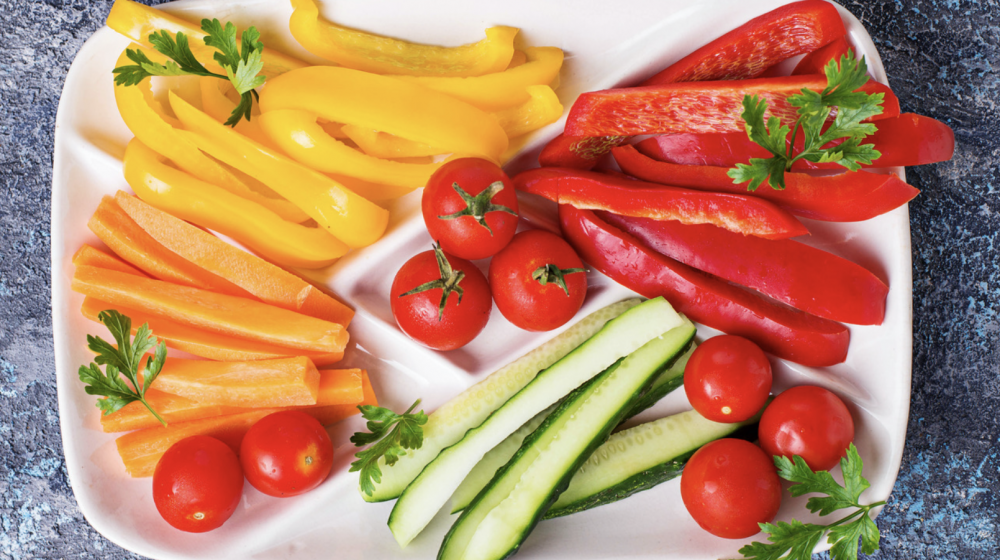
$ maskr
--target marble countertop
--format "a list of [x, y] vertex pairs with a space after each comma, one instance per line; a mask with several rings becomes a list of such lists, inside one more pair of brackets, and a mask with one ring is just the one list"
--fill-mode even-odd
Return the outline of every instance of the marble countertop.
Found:
[[[913, 257], [914, 358], [910, 417], [901, 471], [887, 506], [876, 522], [882, 533], [882, 549], [873, 557], [896, 560], [923, 558], [967, 560], [1000, 558], [1000, 455], [1000, 166], [1000, 81], [992, 65], [1000, 65], [1000, 7], [995, 1], [955, 0], [849, 0], [842, 3], [865, 24], [878, 47], [903, 111], [921, 113], [948, 123], [956, 132], [956, 154], [950, 162], [907, 169], [907, 179], [923, 193], [910, 204]], [[55, 388], [50, 309], [50, 193], [54, 120], [63, 81], [73, 57], [90, 34], [103, 25], [112, 0], [0, 0], [0, 217], [0, 558], [135, 558], [93, 531], [80, 513], [67, 479], [60, 437]]]

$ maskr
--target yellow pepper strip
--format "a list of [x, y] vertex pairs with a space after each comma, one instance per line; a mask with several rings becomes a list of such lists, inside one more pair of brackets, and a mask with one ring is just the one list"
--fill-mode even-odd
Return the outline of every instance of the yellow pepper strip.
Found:
[[[284, 219], [298, 223], [308, 219], [307, 215], [288, 201], [267, 197], [253, 190], [246, 182], [211, 158], [202, 153], [195, 144], [186, 137], [177, 120], [168, 114], [153, 95], [149, 79], [134, 86], [114, 86], [116, 104], [126, 125], [138, 139], [151, 148], [169, 159], [180, 168], [204, 181], [217, 185], [236, 195], [267, 206]], [[124, 51], [118, 61], [118, 65], [129, 63]], [[151, 57], [157, 53], [143, 49]]]
[[357, 178], [334, 174], [330, 174], [329, 177], [343, 184], [355, 192], [363, 196], [367, 199], [381, 206], [390, 201], [414, 191], [414, 189], [410, 188], [376, 183]]
[[[219, 122], [225, 122], [239, 103], [230, 97], [230, 91], [234, 95], [236, 91], [230, 82], [211, 77], [199, 77], [202, 109]], [[259, 120], [259, 111], [254, 104], [252, 111], [251, 120], [240, 119], [234, 128], [238, 132], [265, 146], [273, 149], [278, 148], [260, 127]]]
[[199, 148], [222, 161], [258, 179], [304, 211], [337, 238], [352, 248], [364, 247], [378, 240], [385, 231], [388, 221], [388, 212], [331, 179], [259, 144], [238, 133], [171, 93], [169, 98], [172, 109]]
[[426, 144], [412, 141], [379, 131], [355, 125], [346, 125], [340, 130], [353, 141], [368, 155], [380, 158], [398, 158], [428, 156], [446, 153], [442, 150]]
[[528, 86], [527, 90], [531, 98], [523, 104], [496, 112], [494, 115], [507, 134], [509, 138], [515, 138], [557, 121], [562, 116], [563, 107], [555, 93], [548, 85]]
[[319, 66], [292, 71], [269, 81], [260, 95], [260, 105], [263, 113], [284, 109], [295, 109], [311, 112], [329, 121], [366, 127], [441, 148], [444, 153], [457, 153], [497, 160], [507, 147], [508, 140], [504, 132], [490, 115], [466, 103], [449, 96], [400, 79], [339, 67], [325, 67]]
[[412, 189], [423, 187], [440, 165], [435, 164], [421, 165], [399, 163], [373, 157], [350, 147], [332, 137], [319, 125], [315, 114], [299, 110], [274, 110], [262, 114], [259, 120], [262, 129], [283, 151], [299, 162], [317, 171], [344, 175], [372, 182]]
[[[107, 26], [136, 42], [152, 48], [148, 40], [149, 35], [160, 30], [165, 30], [173, 34], [181, 32], [188, 36], [191, 50], [199, 62], [216, 73], [222, 69], [215, 61], [213, 57], [217, 50], [204, 44], [205, 33], [201, 29], [200, 24], [190, 22], [157, 9], [146, 6], [130, 0], [116, 0], [105, 22]], [[295, 58], [265, 47], [262, 54], [263, 67], [262, 74], [269, 79], [291, 70], [308, 66], [308, 64]]]
[[311, 228], [285, 221], [262, 205], [252, 202], [167, 165], [165, 159], [137, 139], [133, 139], [126, 148], [124, 160], [124, 174], [133, 191], [142, 199], [157, 208], [202, 227], [217, 231], [234, 239], [272, 261], [283, 266], [315, 269], [327, 266], [348, 251], [348, 247], [321, 228]]
[[477, 43], [454, 47], [445, 47], [417, 44], [344, 27], [320, 19], [319, 8], [315, 0], [291, 0], [294, 10], [289, 24], [292, 35], [308, 51], [320, 57], [346, 67], [375, 73], [422, 76], [478, 76], [506, 69], [514, 53], [513, 40], [518, 32], [517, 28], [498, 26], [487, 29], [485, 39]]
[[516, 50], [509, 63], [507, 69], [511, 69], [519, 66], [525, 63], [527, 59], [525, 52], [522, 50]]
[[526, 91], [526, 87], [532, 85], [548, 85], [555, 80], [563, 63], [564, 55], [563, 50], [553, 47], [533, 47], [525, 49], [526, 62], [519, 66], [500, 72], [484, 76], [463, 78], [398, 76], [397, 79], [420, 85], [439, 92], [444, 93], [487, 111], [495, 111], [524, 103], [530, 97]]
[[331, 122], [321, 119], [317, 121], [323, 130], [332, 137], [338, 139], [349, 139], [349, 137], [343, 130], [343, 124]]

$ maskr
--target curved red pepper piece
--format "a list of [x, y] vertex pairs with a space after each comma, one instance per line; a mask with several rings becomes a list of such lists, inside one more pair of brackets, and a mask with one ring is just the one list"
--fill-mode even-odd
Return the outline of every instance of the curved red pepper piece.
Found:
[[708, 223], [745, 235], [752, 235], [769, 239], [781, 239], [809, 234], [808, 230], [793, 216], [769, 202], [741, 194], [713, 193], [660, 185], [594, 172], [560, 168], [537, 168], [519, 174], [513, 178], [516, 189], [541, 196], [561, 204], [568, 204], [581, 209], [605, 210], [624, 215], [662, 220], [675, 220], [688, 224]]
[[746, 337], [776, 356], [808, 366], [823, 367], [843, 362], [846, 358], [851, 334], [843, 324], [814, 316], [773, 301], [654, 252], [633, 237], [604, 222], [592, 212], [561, 204], [559, 211], [563, 234], [584, 261], [620, 284], [646, 297], [664, 296], [676, 309], [695, 321], [730, 334]]
[[629, 139], [625, 136], [573, 137], [560, 134], [546, 145], [539, 156], [539, 164], [544, 167], [560, 167], [587, 170], [592, 169], [599, 159], [610, 152], [612, 148], [620, 145]]
[[877, 325], [883, 322], [888, 286], [863, 267], [843, 258], [792, 240], [769, 240], [735, 234], [711, 225], [686, 225], [675, 222], [621, 216], [604, 212], [596, 212], [599, 218], [640, 240], [646, 246], [663, 255], [705, 272], [756, 290], [798, 309], [830, 320], [863, 325]]
[[713, 192], [739, 193], [768, 200], [798, 216], [823, 221], [852, 222], [868, 220], [905, 204], [917, 196], [920, 191], [891, 174], [884, 175], [862, 171], [819, 177], [794, 172], [785, 174], [786, 190], [776, 190], [764, 185], [751, 193], [746, 190], [746, 184], [737, 185], [727, 176], [727, 167], [681, 165], [656, 161], [638, 152], [634, 146], [629, 145], [613, 149], [613, 154], [622, 171], [646, 181]]
[[851, 46], [848, 41], [846, 34], [838, 38], [832, 42], [806, 55], [796, 66], [790, 75], [825, 74], [825, 68], [830, 61], [838, 61], [851, 50]]
[[[949, 160], [954, 155], [954, 132], [945, 124], [932, 118], [906, 112], [896, 117], [884, 119], [877, 122], [878, 131], [865, 139], [863, 143], [872, 143], [882, 156], [864, 167], [885, 167], [923, 165]], [[687, 165], [705, 165], [733, 167], [738, 163], [747, 163], [750, 158], [766, 158], [772, 156], [765, 149], [751, 141], [743, 131], [730, 133], [698, 134], [690, 133], [663, 135], [646, 139], [635, 145], [639, 152], [659, 161]], [[815, 163], [802, 159], [793, 164], [793, 169], [844, 169], [841, 165], [832, 162]]]
[[[580, 94], [570, 111], [565, 128], [566, 136], [594, 136], [660, 134], [691, 132], [701, 133], [742, 132], [744, 128], [742, 100], [747, 95], [758, 95], [769, 104], [765, 117], [777, 115], [786, 126], [795, 122], [797, 109], [786, 102], [789, 96], [800, 93], [803, 88], [821, 92], [827, 85], [827, 78], [821, 75], [809, 75], [733, 81], [693, 82], [605, 90]], [[880, 120], [899, 115], [898, 99], [887, 86], [870, 79], [860, 90], [869, 93], [884, 93], [883, 112], [871, 120]]]

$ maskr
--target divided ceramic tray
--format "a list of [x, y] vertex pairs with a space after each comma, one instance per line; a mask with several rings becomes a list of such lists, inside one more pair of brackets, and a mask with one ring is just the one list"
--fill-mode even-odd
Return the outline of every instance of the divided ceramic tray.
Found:
[[[111, 69], [129, 40], [104, 27], [86, 42], [70, 69], [57, 116], [52, 201], [52, 302], [60, 417], [69, 478], [84, 516], [98, 531], [125, 548], [153, 558], [234, 558], [359, 559], [433, 558], [450, 523], [444, 511], [405, 551], [398, 548], [385, 523], [393, 503], [365, 504], [356, 490], [357, 474], [346, 472], [354, 451], [346, 438], [363, 424], [357, 416], [330, 428], [336, 444], [334, 473], [319, 489], [302, 496], [285, 500], [266, 497], [248, 486], [238, 511], [221, 529], [202, 535], [180, 533], [161, 520], [152, 502], [151, 479], [129, 479], [115, 449], [114, 435], [101, 432], [93, 397], [86, 395], [75, 371], [91, 359], [84, 334], [105, 334], [79, 313], [83, 297], [70, 291], [71, 255], [84, 243], [101, 244], [85, 225], [102, 196], [128, 187], [121, 174], [121, 157], [130, 135], [114, 104]], [[346, 0], [324, 0], [326, 15], [342, 24], [419, 42], [454, 45], [477, 41], [485, 28], [496, 23], [520, 27], [523, 45], [556, 45], [568, 53], [558, 94], [567, 109], [579, 93], [640, 80], [743, 22], [785, 3], [779, 0], [638, 0], [623, 6], [596, 0], [465, 2], [461, 0], [350, 2]], [[909, 405], [911, 365], [911, 260], [908, 214], [905, 207], [864, 223], [836, 224], [805, 221], [813, 235], [804, 241], [864, 265], [890, 284], [885, 321], [881, 326], [851, 328], [852, 342], [846, 363], [817, 370], [775, 360], [775, 390], [803, 383], [823, 385], [847, 398], [857, 423], [857, 442], [872, 486], [866, 497], [871, 501], [886, 499], [894, 483], [902, 454]], [[367, 368], [383, 405], [399, 410], [419, 396], [430, 411], [473, 383], [556, 334], [524, 332], [512, 326], [495, 309], [486, 331], [465, 349], [444, 353], [432, 352], [409, 340], [394, 324], [387, 300], [394, 271], [410, 256], [431, 246], [419, 212], [419, 191], [395, 202], [388, 235], [371, 247], [350, 254], [329, 269], [309, 274], [357, 309], [344, 366]], [[683, 508], [677, 479], [617, 503], [540, 524], [523, 546], [518, 558], [574, 559], [627, 558], [713, 559], [737, 557], [742, 542], [719, 539], [699, 529]], [[288, 34], [289, 2], [269, 0], [184, 0], [162, 8], [190, 20], [213, 17], [259, 27], [266, 45], [312, 61]], [[593, 271], [582, 315], [633, 294]], [[879, 81], [887, 79], [869, 35], [853, 16], [841, 10], [852, 40]], [[509, 171], [532, 166], [542, 145], [562, 130], [562, 121], [533, 134]], [[676, 391], [637, 420], [643, 421], [689, 408], [682, 391]], [[786, 496], [778, 519], [812, 519], [801, 500]], [[715, 334], [702, 326], [700, 339]]]

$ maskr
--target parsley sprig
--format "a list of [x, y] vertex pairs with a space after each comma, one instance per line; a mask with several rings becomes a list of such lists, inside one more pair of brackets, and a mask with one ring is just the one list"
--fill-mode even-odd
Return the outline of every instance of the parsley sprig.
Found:
[[[146, 391], [158, 375], [166, 359], [166, 346], [153, 335], [146, 323], [138, 328], [134, 340], [131, 340], [131, 319], [115, 310], [106, 310], [99, 313], [98, 318], [109, 330], [117, 343], [117, 347], [99, 337], [87, 335], [88, 348], [97, 354], [93, 363], [79, 368], [78, 374], [81, 381], [86, 384], [85, 390], [87, 394], [106, 397], [97, 401], [96, 405], [105, 416], [115, 412], [132, 402], [139, 400], [162, 425], [167, 424], [145, 398]], [[154, 350], [154, 355], [147, 358], [142, 378], [138, 376], [143, 356], [150, 350]], [[105, 372], [100, 369], [101, 365], [105, 365]]]
[[831, 553], [832, 560], [858, 560], [858, 539], [865, 554], [872, 554], [879, 548], [880, 532], [869, 514], [872, 509], [886, 504], [882, 501], [867, 505], [860, 504], [860, 495], [871, 485], [862, 475], [862, 461], [855, 446], [851, 444], [841, 462], [844, 486], [839, 485], [827, 471], [812, 471], [801, 457], [795, 455], [794, 460], [775, 455], [774, 461], [782, 478], [797, 483], [789, 488], [790, 493], [796, 497], [812, 493], [826, 494], [826, 497], [810, 497], [806, 505], [811, 512], [824, 516], [841, 509], [856, 508], [853, 512], [839, 520], [827, 525], [819, 525], [797, 521], [760, 524], [762, 531], [769, 534], [769, 543], [754, 542], [738, 550], [745, 558], [755, 560], [810, 560], [812, 552], [823, 536], [828, 533], [828, 543], [832, 544]]
[[[727, 173], [737, 184], [749, 181], [748, 190], [753, 191], [766, 181], [773, 189], [785, 189], [784, 173], [790, 170], [795, 162], [802, 159], [816, 163], [835, 162], [852, 171], [860, 169], [862, 164], [870, 164], [881, 155], [872, 144], [861, 144], [865, 137], [876, 131], [876, 125], [861, 122], [882, 113], [883, 93], [869, 94], [859, 90], [868, 80], [865, 59], [855, 60], [850, 50], [839, 62], [831, 60], [824, 69], [828, 84], [821, 93], [803, 87], [800, 94], [788, 96], [788, 104], [798, 108], [796, 122], [790, 127], [774, 116], [769, 117], [765, 126], [764, 117], [768, 103], [758, 96], [744, 96], [742, 116], [749, 138], [772, 154], [771, 158], [751, 158], [749, 164], [738, 164]], [[795, 146], [799, 133], [803, 138], [803, 149], [796, 154]], [[836, 114], [834, 121], [827, 126], [829, 115], [835, 108]]]
[[206, 76], [229, 80], [241, 96], [241, 100], [225, 124], [234, 127], [242, 118], [251, 119], [251, 110], [254, 100], [259, 97], [255, 89], [265, 83], [265, 77], [258, 75], [263, 68], [262, 54], [264, 45], [260, 40], [260, 33], [252, 26], [240, 35], [235, 25], [229, 21], [224, 25], [217, 19], [203, 19], [200, 26], [206, 34], [204, 40], [205, 44], [218, 50], [212, 58], [224, 69], [225, 74], [212, 73], [200, 63], [191, 51], [188, 37], [180, 31], [174, 37], [164, 29], [153, 33], [148, 37], [155, 50], [171, 59], [164, 64], [153, 62], [140, 50], [127, 49], [126, 56], [136, 64], [117, 67], [113, 70], [116, 85], [133, 86], [150, 76]]
[[407, 449], [419, 449], [423, 442], [423, 431], [421, 427], [428, 421], [427, 415], [422, 411], [415, 413], [411, 412], [421, 403], [419, 398], [401, 416], [388, 409], [370, 405], [362, 405], [358, 407], [366, 420], [368, 432], [356, 432], [349, 440], [358, 447], [375, 443], [371, 447], [356, 454], [357, 460], [351, 464], [349, 472], [360, 471], [360, 483], [361, 489], [368, 497], [374, 494], [376, 484], [381, 482], [381, 471], [378, 460], [384, 456], [385, 465], [392, 466]]

